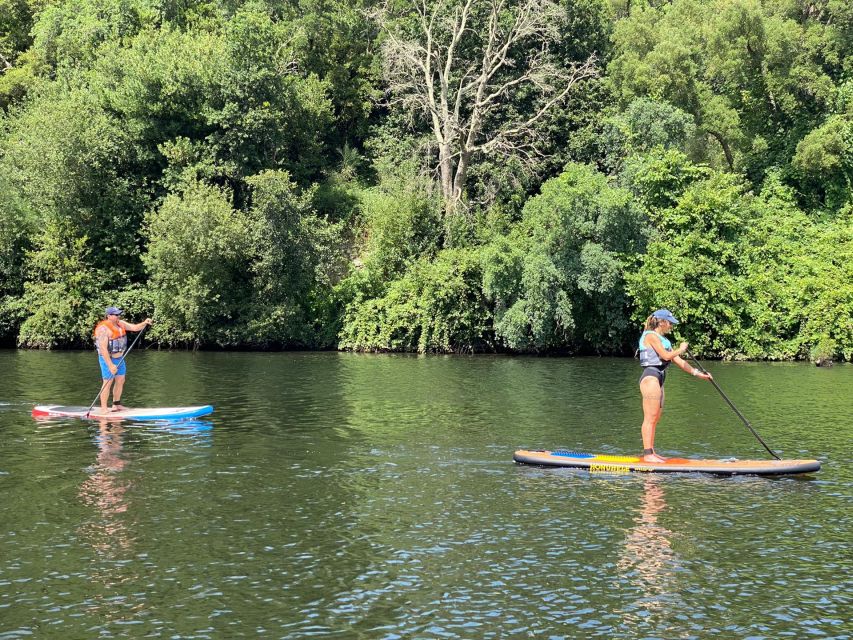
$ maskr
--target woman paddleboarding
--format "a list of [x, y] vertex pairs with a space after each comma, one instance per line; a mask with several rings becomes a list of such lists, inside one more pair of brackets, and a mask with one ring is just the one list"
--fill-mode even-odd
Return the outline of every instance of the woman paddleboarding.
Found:
[[673, 363], [686, 372], [700, 378], [710, 380], [712, 376], [708, 373], [693, 367], [680, 357], [688, 348], [688, 343], [682, 342], [678, 349], [673, 350], [671, 342], [666, 336], [678, 321], [668, 309], [659, 309], [647, 318], [644, 330], [639, 340], [639, 358], [643, 371], [639, 381], [644, 417], [641, 429], [644, 450], [642, 460], [646, 462], [662, 462], [666, 460], [654, 452], [654, 441], [656, 426], [662, 414], [664, 403], [664, 385], [667, 367]]

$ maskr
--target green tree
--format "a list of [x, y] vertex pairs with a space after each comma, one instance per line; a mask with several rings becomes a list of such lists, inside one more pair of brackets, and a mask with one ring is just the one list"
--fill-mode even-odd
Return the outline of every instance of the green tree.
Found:
[[850, 115], [834, 115], [829, 117], [824, 124], [808, 133], [798, 144], [792, 165], [802, 174], [801, 182], [807, 189], [807, 193], [812, 194], [818, 205], [835, 212], [853, 199], [853, 108]]
[[57, 242], [72, 246], [81, 239], [88, 248], [86, 262], [107, 275], [105, 286], [119, 285], [141, 276], [139, 227], [145, 204], [144, 194], [139, 191], [140, 178], [131, 172], [135, 163], [133, 143], [119, 121], [101, 108], [94, 96], [83, 88], [67, 91], [52, 85], [9, 124], [9, 131], [3, 148], [2, 167], [10, 177], [12, 186], [28, 210], [36, 212], [37, 234], [44, 235], [52, 220], [54, 224], [52, 232], [62, 234], [47, 243], [35, 240], [46, 248]]
[[35, 232], [34, 216], [27, 208], [7, 174], [0, 172], [0, 211], [0, 343], [14, 342], [17, 337], [23, 310], [19, 303], [20, 297], [23, 293], [26, 276], [26, 256], [32, 249], [31, 243]]
[[[11, 247], [11, 274], [24, 273], [23, 292], [5, 303], [10, 330], [22, 319], [18, 341], [21, 345], [33, 347], [78, 346], [89, 343], [91, 326], [98, 307], [103, 308], [104, 291], [119, 291], [142, 279], [140, 226], [145, 200], [130, 169], [135, 163], [133, 147], [120, 123], [100, 107], [92, 94], [83, 89], [65, 90], [57, 86], [47, 86], [26, 108], [10, 118], [0, 158], [0, 171], [5, 177], [4, 228], [14, 229]], [[22, 283], [9, 284], [19, 293]]]
[[685, 332], [696, 353], [727, 357], [736, 355], [738, 341], [744, 326], [744, 308], [746, 297], [743, 283], [737, 279], [741, 254], [738, 240], [741, 229], [749, 223], [750, 211], [745, 186], [740, 178], [730, 174], [716, 173], [708, 178], [690, 185], [674, 207], [657, 210], [655, 220], [657, 233], [648, 246], [647, 252], [640, 257], [638, 267], [626, 276], [628, 291], [635, 300], [638, 320], [644, 319], [652, 310], [662, 307], [671, 308], [685, 325]]
[[646, 153], [632, 155], [628, 157], [617, 180], [630, 190], [647, 210], [654, 224], [658, 211], [675, 206], [687, 188], [698, 180], [709, 176], [712, 172], [707, 167], [692, 163], [685, 154], [675, 149], [668, 149], [658, 146]]
[[[221, 66], [209, 64], [211, 60], [222, 60], [226, 55], [226, 43], [221, 34], [200, 30], [184, 32], [165, 25], [157, 29], [147, 29], [122, 43], [114, 42], [104, 46], [89, 79], [89, 86], [105, 110], [115, 115], [132, 139], [140, 163], [136, 171], [154, 181], [171, 168], [186, 166], [205, 159], [214, 164], [214, 154], [206, 140], [216, 129], [210, 118], [221, 93], [222, 77]], [[191, 145], [197, 156], [190, 161], [191, 152], [185, 145]], [[213, 172], [205, 177], [214, 178]]]
[[101, 46], [128, 40], [141, 31], [143, 27], [154, 23], [158, 16], [148, 0], [60, 0], [48, 4], [40, 14], [33, 28], [34, 41], [32, 46], [33, 52], [41, 63], [47, 65], [51, 77], [76, 74], [90, 68], [98, 60]]
[[31, 42], [30, 33], [33, 23], [33, 8], [29, 0], [0, 0], [0, 70], [5, 71], [12, 67], [18, 55], [27, 49]]
[[619, 173], [628, 157], [647, 153], [656, 148], [686, 152], [695, 138], [695, 126], [693, 116], [667, 103], [641, 97], [635, 99], [623, 110], [617, 110], [605, 119], [600, 135], [603, 158], [602, 163], [613, 173]]
[[815, 220], [797, 207], [793, 190], [783, 185], [777, 175], [771, 175], [761, 194], [754, 202], [755, 213], [751, 224], [743, 230], [741, 249], [743, 267], [741, 273], [747, 288], [747, 312], [751, 325], [740, 338], [739, 351], [747, 357], [780, 359], [807, 358], [811, 356], [838, 357], [850, 360], [853, 354], [853, 208], [849, 205], [837, 218], [826, 221]]
[[630, 192], [610, 185], [604, 175], [587, 166], [570, 163], [561, 175], [545, 183], [540, 194], [525, 204], [522, 221], [508, 238], [501, 238], [485, 249], [484, 288], [495, 306], [495, 333], [509, 349], [521, 351], [537, 351], [562, 348], [617, 352], [625, 346], [626, 332], [630, 323], [630, 300], [625, 296], [624, 281], [627, 260], [644, 247], [645, 220], [642, 210], [633, 203]]
[[236, 178], [244, 178], [266, 169], [286, 169], [301, 185], [317, 178], [325, 163], [322, 151], [323, 133], [331, 123], [331, 105], [326, 94], [328, 86], [315, 75], [301, 77], [297, 72], [299, 61], [292, 45], [293, 25], [274, 21], [263, 5], [247, 2], [225, 25], [225, 68], [221, 83], [221, 101], [213, 104], [210, 119], [217, 129], [209, 136], [217, 158]]
[[451, 353], [470, 352], [493, 348], [491, 318], [487, 300], [482, 291], [482, 274], [480, 260], [476, 249], [444, 249], [433, 259], [424, 258], [414, 263], [403, 276], [391, 282], [383, 294], [347, 307], [340, 336], [340, 348], [367, 351], [406, 351]]
[[143, 259], [150, 274], [150, 286], [156, 309], [156, 323], [152, 328], [152, 336], [170, 345], [211, 345], [234, 346], [244, 340], [245, 313], [250, 310], [251, 292], [251, 274], [247, 268], [253, 255], [252, 231], [245, 217], [232, 207], [229, 192], [197, 182], [186, 185], [184, 191], [167, 196], [161, 206], [151, 212], [148, 221], [149, 247]]
[[628, 290], [635, 301], [639, 321], [651, 310], [665, 305], [686, 323], [682, 331], [696, 353], [727, 358], [760, 358], [787, 359], [808, 357], [812, 353], [849, 359], [853, 345], [853, 290], [850, 265], [853, 254], [853, 228], [849, 206], [835, 219], [824, 222], [814, 220], [797, 207], [792, 189], [783, 185], [777, 173], [771, 174], [760, 196], [751, 196], [742, 180], [730, 174], [716, 173], [689, 186], [673, 207], [657, 210], [657, 232], [646, 253], [639, 258], [637, 269], [627, 276]]
[[698, 135], [704, 138], [705, 159], [729, 170], [742, 170], [757, 184], [769, 166], [787, 164], [803, 134], [818, 124], [830, 107], [847, 51], [837, 50], [828, 56], [825, 35], [830, 28], [832, 7], [826, 7], [822, 17], [802, 13], [793, 3], [776, 3], [747, 0], [707, 2], [699, 0], [677, 0], [673, 3], [635, 8], [628, 17], [617, 22], [615, 31], [616, 55], [607, 70], [615, 91], [625, 106], [639, 95], [665, 101], [694, 116]]
[[325, 338], [314, 333], [324, 328], [314, 326], [317, 305], [322, 306], [331, 294], [332, 283], [339, 278], [343, 269], [340, 256], [340, 228], [317, 215], [314, 205], [315, 189], [301, 192], [285, 171], [266, 171], [247, 180], [252, 189], [250, 216], [254, 253], [252, 264], [254, 297], [246, 340], [253, 345], [319, 346], [326, 346]]
[[374, 109], [382, 94], [381, 75], [378, 52], [378, 31], [368, 15], [369, 8], [377, 3], [372, 0], [303, 0], [283, 8], [283, 19], [294, 22], [297, 38], [296, 48], [301, 68], [309, 74], [314, 74], [324, 83], [334, 116], [323, 133], [326, 149], [333, 150], [342, 149], [347, 145], [361, 147], [368, 136]]

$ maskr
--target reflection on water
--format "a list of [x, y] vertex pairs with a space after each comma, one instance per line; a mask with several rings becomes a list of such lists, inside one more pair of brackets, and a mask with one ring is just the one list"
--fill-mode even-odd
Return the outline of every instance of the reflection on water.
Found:
[[[0, 638], [117, 638], [460, 638], [722, 638], [843, 637], [849, 624], [853, 475], [848, 464], [853, 366], [824, 371], [793, 365], [713, 364], [708, 366], [772, 447], [791, 457], [820, 457], [825, 468], [810, 480], [591, 474], [580, 471], [515, 466], [511, 459], [514, 448], [564, 448], [620, 454], [636, 452], [640, 444], [635, 362], [615, 359], [394, 357], [345, 354], [168, 353], [135, 351], [128, 402], [136, 406], [212, 404], [217, 408], [208, 420], [174, 423], [91, 422], [61, 419], [35, 423], [28, 414], [34, 402], [86, 403], [99, 381], [89, 353], [0, 352]], [[668, 382], [668, 406], [656, 440], [664, 455], [754, 458], [763, 452], [713, 390], [678, 375]]]
[[98, 419], [96, 433], [93, 439], [97, 447], [96, 462], [86, 469], [87, 476], [80, 486], [78, 494], [82, 504], [89, 508], [91, 516], [83, 519], [77, 529], [79, 536], [93, 551], [88, 574], [90, 588], [86, 600], [86, 611], [100, 622], [99, 627], [105, 632], [115, 625], [125, 624], [149, 607], [143, 598], [136, 601], [124, 591], [125, 585], [135, 585], [140, 578], [138, 562], [133, 561], [139, 549], [134, 523], [136, 519], [130, 494], [134, 491], [134, 480], [129, 468], [131, 464], [123, 450], [123, 443], [129, 428], [137, 428], [151, 433], [170, 434], [193, 439], [196, 444], [208, 438], [213, 425], [208, 420], [161, 421], [150, 423], [128, 423], [120, 420]]
[[91, 562], [89, 576], [91, 588], [87, 602], [87, 611], [107, 624], [124, 619], [128, 613], [124, 611], [123, 598], [114, 596], [116, 590], [127, 584], [132, 584], [137, 577], [130, 562], [125, 561], [131, 556], [134, 546], [134, 535], [125, 515], [129, 507], [127, 493], [132, 487], [131, 481], [125, 472], [128, 462], [123, 456], [122, 445], [125, 429], [121, 422], [99, 419], [96, 436], [97, 450], [96, 463], [87, 469], [88, 475], [80, 487], [78, 494], [83, 504], [91, 509], [90, 517], [82, 521], [78, 528], [79, 538], [89, 544], [94, 552]]
[[[96, 463], [92, 466], [90, 475], [80, 488], [80, 496], [84, 503], [94, 508], [99, 517], [94, 520], [96, 532], [102, 523], [105, 536], [89, 536], [89, 538], [106, 539], [113, 538], [119, 547], [125, 549], [130, 546], [126, 536], [118, 534], [124, 531], [124, 527], [116, 523], [116, 515], [127, 511], [127, 504], [124, 498], [129, 486], [128, 481], [121, 478], [120, 473], [128, 463], [122, 456], [122, 440], [125, 430], [120, 422], [111, 422], [107, 420], [99, 420], [96, 440], [98, 448]], [[102, 551], [113, 548], [117, 545], [109, 544], [96, 544], [96, 548]]]
[[678, 599], [676, 574], [680, 567], [680, 562], [672, 547], [673, 533], [659, 523], [659, 515], [667, 508], [663, 481], [660, 477], [646, 476], [641, 479], [643, 487], [640, 506], [634, 519], [634, 525], [629, 529], [617, 563], [617, 569], [622, 578], [634, 585], [641, 597], [628, 604], [623, 615], [624, 626], [631, 628], [652, 616], [665, 618], [674, 605], [673, 601]]

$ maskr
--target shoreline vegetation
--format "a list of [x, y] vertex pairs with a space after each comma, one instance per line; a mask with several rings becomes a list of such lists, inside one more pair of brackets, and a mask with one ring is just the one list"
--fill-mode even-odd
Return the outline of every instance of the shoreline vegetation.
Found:
[[39, 349], [87, 348], [105, 306], [120, 306], [129, 318], [154, 318], [145, 341], [158, 348], [631, 356], [647, 313], [665, 306], [682, 321], [678, 332], [698, 357], [739, 360], [853, 361], [853, 4], [840, 0], [427, 0], [420, 2], [317, 0], [0, 0], [0, 345]]

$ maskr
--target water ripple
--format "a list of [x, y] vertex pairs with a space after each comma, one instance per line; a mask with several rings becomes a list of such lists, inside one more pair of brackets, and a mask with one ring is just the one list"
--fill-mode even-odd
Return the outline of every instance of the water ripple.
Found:
[[[142, 405], [215, 403], [210, 420], [173, 424], [129, 423], [109, 424], [60, 419], [35, 423], [28, 414], [33, 402], [87, 403], [98, 379], [91, 353], [0, 352], [6, 397], [0, 400], [0, 640], [31, 637], [332, 638], [741, 638], [849, 637], [852, 473], [847, 463], [853, 368], [840, 366], [825, 375], [803, 365], [712, 364], [715, 374], [770, 443], [790, 455], [822, 457], [825, 469], [811, 478], [598, 475], [580, 471], [516, 466], [510, 456], [520, 445], [626, 453], [638, 447], [639, 413], [634, 362], [608, 359], [462, 358], [328, 354], [171, 353], [150, 351], [133, 355], [128, 382], [128, 403]], [[764, 454], [711, 389], [674, 374], [658, 436], [660, 450], [678, 455], [758, 457]], [[35, 378], [28, 373], [48, 366], [54, 375]]]

